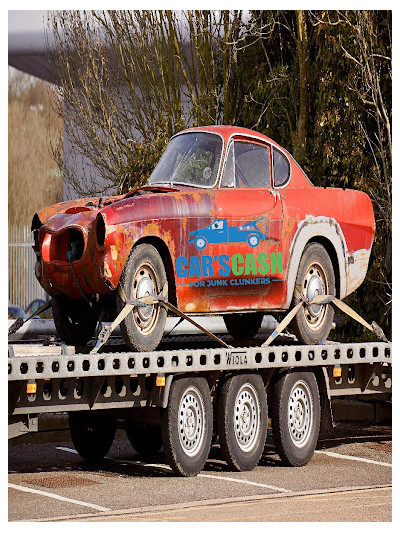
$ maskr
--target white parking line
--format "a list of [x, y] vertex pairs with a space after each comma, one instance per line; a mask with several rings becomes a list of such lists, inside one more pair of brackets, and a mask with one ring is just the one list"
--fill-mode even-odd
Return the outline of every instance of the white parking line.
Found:
[[8, 487], [19, 491], [31, 493], [47, 497], [65, 502], [71, 503], [82, 506], [91, 508], [100, 511], [110, 511], [111, 509], [94, 504], [89, 503], [78, 500], [68, 498], [56, 494], [30, 488], [9, 483]]
[[57, 450], [65, 451], [71, 453], [79, 455], [77, 454], [79, 453], [75, 450], [70, 448], [64, 447], [56, 447]]
[[291, 490], [283, 488], [265, 484], [241, 479], [233, 478], [224, 476], [220, 476], [207, 474], [199, 474], [199, 477], [203, 477], [229, 481], [239, 483], [251, 485], [270, 489], [280, 492], [287, 493], [293, 492]]
[[[239, 483], [256, 486], [269, 489], [274, 490], [278, 492], [289, 493], [293, 491], [283, 488], [265, 484], [242, 479], [235, 478], [224, 476], [200, 473], [197, 477], [202, 477]], [[150, 467], [154, 467], [159, 468], [171, 472], [171, 468], [167, 465], [144, 463], [146, 462], [132, 460], [114, 459], [115, 458], [105, 457], [110, 461], [122, 464], [130, 464]], [[56, 449], [64, 451], [71, 453], [77, 454], [76, 450], [70, 448], [62, 447], [57, 447]]]
[[359, 457], [340, 454], [333, 452], [326, 451], [322, 450], [315, 450], [315, 452], [314, 453], [327, 455], [331, 457], [342, 459], [357, 461], [362, 462], [379, 465], [381, 466], [392, 467], [392, 464], [390, 463], [381, 462], [368, 459]]

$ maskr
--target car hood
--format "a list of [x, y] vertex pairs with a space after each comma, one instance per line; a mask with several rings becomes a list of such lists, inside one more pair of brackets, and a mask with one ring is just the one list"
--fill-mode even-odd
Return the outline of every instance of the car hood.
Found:
[[[57, 217], [58, 221], [65, 221], [69, 220], [72, 224], [76, 214], [82, 213], [84, 218], [88, 218], [93, 219], [97, 213], [107, 207], [123, 200], [137, 196], [168, 193], [171, 192], [177, 192], [183, 189], [188, 189], [185, 187], [158, 186], [144, 186], [139, 188], [134, 189], [123, 195], [118, 195], [102, 197], [86, 197], [58, 203], [48, 207], [36, 213], [33, 218], [32, 225], [32, 230], [37, 229], [42, 225], [47, 223], [55, 215], [68, 215], [70, 216]], [[94, 212], [94, 216], [87, 215]]]

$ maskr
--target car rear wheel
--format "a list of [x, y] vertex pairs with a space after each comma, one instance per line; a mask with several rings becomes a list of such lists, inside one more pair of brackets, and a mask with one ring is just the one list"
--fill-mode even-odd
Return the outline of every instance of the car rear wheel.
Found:
[[229, 334], [236, 340], [248, 340], [253, 339], [258, 332], [261, 326], [264, 314], [259, 312], [255, 313], [239, 313], [222, 315]]
[[67, 344], [74, 345], [85, 345], [92, 337], [95, 331], [98, 319], [98, 313], [96, 309], [90, 307], [88, 303], [83, 299], [77, 300], [72, 300], [62, 296], [52, 297], [52, 306], [54, 323], [58, 334], [61, 340]]
[[[126, 263], [120, 281], [121, 286], [127, 299], [134, 299], [146, 296], [155, 296], [161, 292], [167, 279], [163, 262], [156, 248], [149, 244], [141, 244], [134, 248]], [[154, 351], [161, 340], [164, 330], [167, 312], [163, 306], [156, 304], [135, 307], [121, 323], [121, 331], [128, 348], [134, 351]], [[124, 308], [125, 304], [118, 294], [117, 299], [117, 309], [118, 313]]]
[[248, 237], [248, 244], [252, 247], [256, 247], [259, 243], [260, 239], [259, 239], [258, 235], [253, 234]]
[[[296, 280], [296, 289], [293, 304], [295, 305], [300, 301], [301, 297], [306, 297], [312, 300], [315, 296], [323, 294], [330, 295], [335, 295], [335, 279], [333, 267], [329, 256], [324, 247], [318, 243], [311, 243], [306, 246], [301, 259]], [[327, 339], [331, 330], [334, 316], [334, 311], [331, 305], [304, 304], [295, 317], [292, 322], [292, 328], [298, 340], [306, 344], [316, 344]]]

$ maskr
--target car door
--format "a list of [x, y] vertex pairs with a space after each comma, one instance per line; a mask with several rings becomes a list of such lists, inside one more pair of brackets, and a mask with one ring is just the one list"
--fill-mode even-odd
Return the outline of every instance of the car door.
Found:
[[279, 193], [272, 188], [272, 160], [271, 147], [267, 144], [243, 136], [232, 141], [228, 147], [226, 159], [220, 185], [215, 198], [215, 218], [226, 220], [228, 228], [226, 241], [212, 244], [212, 256], [222, 267], [217, 269], [214, 276], [220, 281], [209, 287], [208, 294], [213, 300], [213, 309], [228, 310], [273, 308], [278, 301], [279, 285], [284, 275], [279, 247], [282, 225], [282, 205]]

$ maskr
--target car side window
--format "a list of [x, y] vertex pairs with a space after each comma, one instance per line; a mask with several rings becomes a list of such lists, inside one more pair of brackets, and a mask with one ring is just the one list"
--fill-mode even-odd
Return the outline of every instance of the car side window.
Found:
[[235, 183], [234, 160], [234, 143], [232, 142], [230, 146], [225, 165], [221, 182], [221, 188], [231, 188], [235, 187]]
[[267, 188], [271, 187], [270, 156], [270, 148], [266, 146], [262, 146], [254, 143], [238, 141], [234, 143], [235, 149], [235, 167], [236, 187], [241, 188]]
[[284, 185], [289, 179], [290, 175], [290, 164], [287, 158], [279, 151], [274, 148], [273, 151], [273, 162], [274, 180], [274, 184], [276, 187], [280, 187]]

